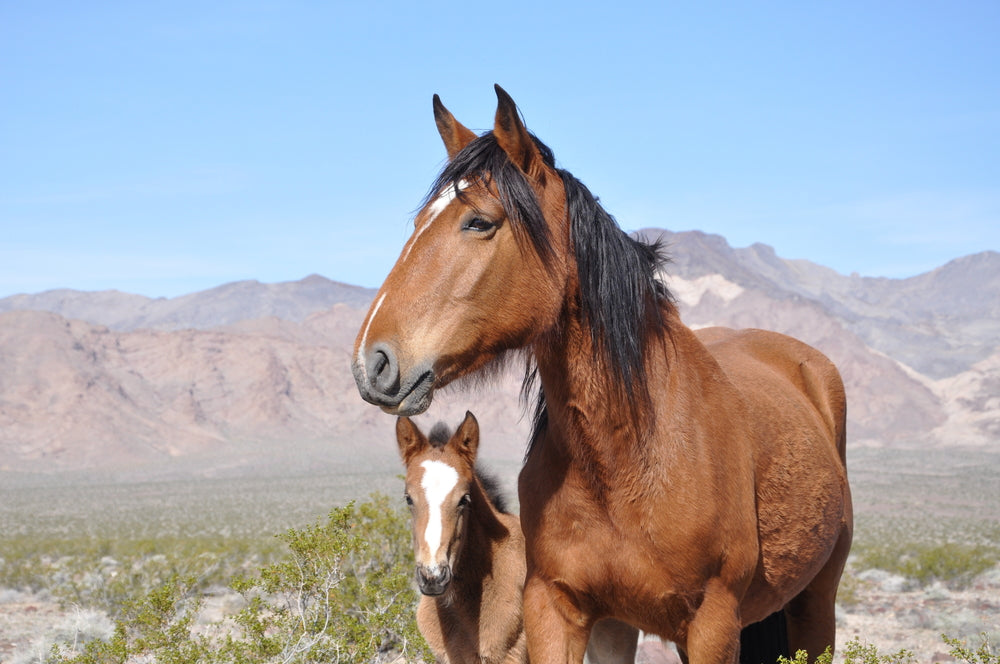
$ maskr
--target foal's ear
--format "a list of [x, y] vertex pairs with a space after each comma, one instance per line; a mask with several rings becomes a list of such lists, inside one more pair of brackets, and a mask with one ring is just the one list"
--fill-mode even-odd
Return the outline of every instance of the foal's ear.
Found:
[[400, 454], [405, 465], [408, 464], [411, 458], [428, 444], [427, 439], [409, 417], [398, 417], [396, 424], [396, 436]]
[[453, 437], [457, 451], [465, 457], [471, 464], [475, 463], [479, 442], [479, 427], [478, 422], [475, 417], [471, 412], [467, 411], [465, 418]]
[[508, 93], [499, 86], [495, 85], [498, 102], [495, 120], [494, 135], [498, 143], [515, 165], [524, 173], [530, 177], [537, 180], [542, 178], [544, 173], [542, 156], [522, 121], [515, 103]]
[[445, 107], [436, 93], [433, 97], [433, 106], [436, 125], [445, 145], [449, 160], [453, 160], [458, 153], [469, 143], [476, 138], [476, 134], [457, 121], [454, 117]]

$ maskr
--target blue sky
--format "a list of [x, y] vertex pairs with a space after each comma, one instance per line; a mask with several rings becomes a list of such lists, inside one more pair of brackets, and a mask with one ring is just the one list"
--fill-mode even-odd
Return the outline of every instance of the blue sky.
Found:
[[435, 91], [463, 123], [478, 130], [491, 129], [497, 81], [516, 99], [529, 127], [554, 149], [558, 162], [588, 184], [624, 228], [698, 229], [724, 235], [733, 246], [768, 243], [783, 257], [808, 259], [846, 273], [905, 278], [959, 256], [1000, 247], [1000, 2], [983, 2], [591, 3], [579, 2], [430, 3], [190, 2], [0, 2], [0, 296], [63, 287], [173, 296], [241, 279], [284, 282], [317, 273], [348, 283], [377, 287], [390, 268], [411, 229], [412, 214], [445, 157], [430, 112]]

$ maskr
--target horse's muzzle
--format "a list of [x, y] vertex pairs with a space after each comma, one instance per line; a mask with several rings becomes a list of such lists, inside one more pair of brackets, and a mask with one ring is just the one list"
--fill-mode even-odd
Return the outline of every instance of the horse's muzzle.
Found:
[[368, 350], [360, 349], [352, 364], [352, 369], [359, 392], [363, 399], [382, 408], [387, 413], [404, 416], [416, 415], [425, 411], [431, 404], [435, 377], [433, 367], [428, 363], [422, 363], [406, 371], [402, 371], [396, 354], [391, 347], [383, 343], [376, 343]]
[[437, 566], [430, 568], [418, 564], [416, 571], [416, 578], [418, 586], [422, 594], [430, 596], [438, 596], [444, 593], [452, 579], [451, 569], [449, 565]]

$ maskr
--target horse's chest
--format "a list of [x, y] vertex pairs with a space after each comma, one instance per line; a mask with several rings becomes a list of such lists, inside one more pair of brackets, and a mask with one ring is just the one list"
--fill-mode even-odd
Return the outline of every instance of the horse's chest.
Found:
[[[538, 570], [544, 570], [547, 577], [564, 579], [573, 587], [606, 593], [612, 587], [627, 597], [639, 594], [655, 596], [696, 581], [689, 570], [701, 567], [686, 564], [692, 553], [700, 557], [715, 547], [713, 542], [696, 540], [692, 534], [679, 529], [671, 534], [669, 521], [662, 518], [669, 510], [648, 509], [644, 506], [599, 504], [581, 492], [568, 491], [577, 495], [557, 496], [547, 505], [540, 507], [540, 518], [533, 523], [534, 529], [526, 532], [527, 546]], [[522, 519], [533, 506], [522, 505]]]

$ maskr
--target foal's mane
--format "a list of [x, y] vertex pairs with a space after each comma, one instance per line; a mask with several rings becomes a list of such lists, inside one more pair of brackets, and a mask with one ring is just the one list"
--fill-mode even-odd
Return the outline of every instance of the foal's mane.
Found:
[[[498, 478], [482, 468], [477, 464], [474, 469], [474, 473], [482, 487], [487, 498], [496, 510], [505, 514], [509, 513], [507, 498], [503, 493]], [[453, 430], [443, 422], [438, 422], [432, 428], [428, 435], [428, 442], [434, 447], [439, 449], [445, 446], [453, 435]]]
[[[580, 288], [579, 301], [583, 319], [589, 330], [594, 347], [610, 381], [609, 386], [628, 403], [636, 424], [651, 401], [647, 385], [645, 354], [647, 343], [667, 332], [665, 311], [675, 310], [674, 297], [656, 275], [667, 259], [660, 241], [649, 243], [628, 236], [583, 183], [566, 170], [556, 168], [552, 150], [532, 134], [532, 138], [545, 164], [557, 172], [564, 185]], [[496, 186], [501, 203], [519, 242], [529, 245], [546, 262], [552, 258], [554, 250], [550, 233], [534, 190], [526, 177], [498, 144], [492, 131], [473, 140], [447, 164], [432, 186], [424, 205], [451, 183], [458, 192], [460, 180], [482, 181]], [[536, 433], [546, 420], [544, 395], [539, 392], [535, 415]], [[525, 396], [532, 390], [535, 372], [529, 362], [523, 387]]]

